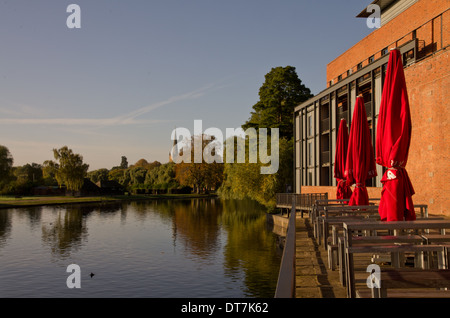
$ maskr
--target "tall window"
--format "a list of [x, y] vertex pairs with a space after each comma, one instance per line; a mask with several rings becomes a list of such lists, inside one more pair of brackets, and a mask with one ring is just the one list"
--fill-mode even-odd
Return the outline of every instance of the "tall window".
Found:
[[312, 141], [309, 141], [308, 143], [307, 160], [307, 164], [308, 166], [312, 166], [313, 164], [313, 146], [312, 148], [313, 144]]
[[313, 176], [312, 172], [309, 171], [308, 174], [308, 185], [312, 186], [313, 184]]
[[307, 124], [307, 133], [308, 137], [312, 137], [313, 135], [313, 129], [312, 114], [310, 115], [308, 115]]

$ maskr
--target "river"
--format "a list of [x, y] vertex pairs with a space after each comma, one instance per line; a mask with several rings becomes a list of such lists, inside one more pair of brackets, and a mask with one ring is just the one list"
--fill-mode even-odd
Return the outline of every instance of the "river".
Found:
[[[47, 206], [0, 210], [0, 297], [26, 298], [47, 297], [168, 298], [222, 298], [245, 297], [272, 298], [275, 292], [282, 251], [279, 247], [277, 235], [273, 233], [267, 224], [264, 209], [255, 202], [213, 199], [155, 200], [114, 203]], [[76, 277], [77, 272], [67, 271], [69, 264], [79, 265], [80, 276]], [[80, 288], [69, 288], [68, 281], [80, 283]]]

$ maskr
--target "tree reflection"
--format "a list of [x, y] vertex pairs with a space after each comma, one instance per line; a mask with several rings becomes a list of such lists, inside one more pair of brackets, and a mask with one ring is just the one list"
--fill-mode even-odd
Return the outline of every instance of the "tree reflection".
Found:
[[20, 212], [19, 216], [23, 216], [26, 218], [30, 225], [31, 230], [38, 228], [41, 222], [41, 220], [42, 212], [43, 208], [39, 206], [37, 207], [32, 207], [24, 208], [15, 211]]
[[83, 240], [87, 240], [86, 216], [94, 210], [94, 206], [73, 205], [75, 206], [68, 206], [58, 211], [54, 222], [42, 225], [42, 241], [46, 244], [50, 246], [52, 254], [64, 258], [69, 257], [72, 250], [77, 250], [82, 244]]
[[227, 275], [234, 277], [236, 273], [243, 272], [247, 295], [253, 297], [273, 297], [276, 287], [278, 276], [278, 270], [273, 270], [279, 268], [281, 260], [281, 251], [277, 248], [276, 237], [272, 232], [268, 231], [268, 227], [264, 208], [260, 205], [253, 201], [247, 200], [232, 200], [230, 201], [224, 201], [221, 220], [228, 233], [228, 238], [224, 253], [225, 255], [225, 270]]
[[172, 201], [172, 208], [174, 212], [173, 219], [173, 229], [176, 234], [177, 240], [181, 241], [187, 251], [193, 255], [205, 260], [217, 252], [220, 247], [220, 227], [218, 223], [218, 218], [221, 211], [220, 206], [216, 205], [216, 200], [206, 199], [197, 199], [185, 201]]
[[4, 246], [6, 241], [10, 235], [11, 231], [11, 212], [7, 210], [0, 210], [0, 247]]

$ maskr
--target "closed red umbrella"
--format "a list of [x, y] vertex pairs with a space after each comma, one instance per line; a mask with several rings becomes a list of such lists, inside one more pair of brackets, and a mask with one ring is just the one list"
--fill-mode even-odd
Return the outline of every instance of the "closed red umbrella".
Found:
[[336, 145], [335, 161], [334, 170], [334, 176], [338, 183], [337, 188], [336, 199], [348, 199], [352, 196], [352, 191], [350, 187], [347, 183], [344, 174], [347, 156], [348, 142], [348, 132], [347, 123], [345, 119], [341, 119], [338, 134]]
[[388, 168], [382, 179], [383, 187], [381, 195], [379, 212], [382, 220], [389, 221], [412, 220], [416, 220], [412, 198], [414, 190], [405, 167], [407, 162], [411, 138], [411, 128], [412, 130], [410, 111], [407, 91], [401, 56], [399, 51], [395, 49], [391, 51], [383, 90], [377, 127], [376, 152], [376, 162], [384, 167]]
[[369, 200], [367, 190], [365, 185], [366, 180], [376, 176], [376, 169], [374, 153], [371, 141], [370, 131], [368, 125], [366, 112], [363, 97], [358, 97], [356, 101], [352, 121], [349, 137], [346, 166], [344, 175], [347, 179], [347, 184], [355, 184], [355, 188], [349, 201], [349, 205], [369, 205]]

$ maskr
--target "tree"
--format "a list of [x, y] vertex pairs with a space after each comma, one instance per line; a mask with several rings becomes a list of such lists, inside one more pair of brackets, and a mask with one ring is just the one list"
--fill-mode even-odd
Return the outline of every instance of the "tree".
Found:
[[258, 129], [263, 128], [275, 128], [279, 128], [279, 168], [276, 174], [269, 174], [265, 175], [260, 173], [261, 162], [249, 163], [248, 158], [245, 163], [237, 164], [225, 164], [224, 175], [224, 180], [218, 194], [225, 198], [249, 198], [255, 200], [271, 209], [275, 207], [275, 194], [279, 192], [286, 192], [286, 188], [293, 185], [293, 141], [293, 114], [295, 107], [312, 97], [310, 90], [303, 85], [293, 66], [273, 68], [265, 77], [265, 81], [259, 91], [260, 100], [253, 107], [250, 119], [241, 127], [245, 130], [252, 128]]
[[171, 162], [164, 164], [160, 165], [148, 171], [146, 175], [145, 184], [146, 188], [155, 189], [168, 189], [177, 188], [179, 185], [175, 178], [175, 163]]
[[252, 127], [257, 129], [260, 128], [279, 128], [280, 137], [285, 137], [289, 139], [293, 136], [293, 113], [296, 106], [312, 97], [311, 90], [303, 85], [296, 72], [295, 67], [290, 66], [273, 68], [270, 72], [265, 75], [265, 81], [260, 88], [259, 93], [260, 100], [253, 106], [253, 111], [250, 118], [242, 127], [245, 129]]
[[[281, 138], [279, 144], [279, 155], [280, 165], [277, 174], [261, 174], [260, 170], [262, 163], [258, 161], [257, 163], [250, 163], [246, 157], [246, 163], [225, 163], [223, 181], [219, 191], [221, 197], [227, 199], [239, 199], [250, 198], [272, 210], [275, 206], [275, 194], [281, 192], [285, 192], [285, 188], [286, 184], [292, 184], [292, 166], [293, 162], [292, 153], [292, 140], [288, 142], [285, 138]], [[248, 142], [245, 147], [248, 149]]]
[[112, 180], [117, 182], [126, 187], [126, 185], [124, 181], [124, 177], [126, 169], [121, 169], [118, 167], [111, 169], [108, 174], [108, 180]]
[[[83, 158], [81, 155], [73, 153], [73, 151], [66, 146], [59, 149], [53, 149], [54, 156], [55, 160], [59, 161], [57, 168], [55, 172], [55, 177], [59, 185], [60, 186], [65, 185], [68, 191], [78, 191], [82, 188], [87, 172], [89, 165], [83, 163]], [[56, 167], [55, 163], [51, 164]]]
[[36, 186], [42, 184], [43, 176], [42, 166], [39, 164], [34, 163], [30, 164], [26, 164], [22, 166], [14, 167], [12, 169], [12, 177], [8, 184], [7, 190], [10, 194], [23, 195], [27, 195], [32, 194], [32, 189]]
[[17, 178], [18, 181], [33, 183], [38, 183], [42, 180], [43, 176], [42, 166], [39, 164], [33, 163], [31, 164], [27, 164], [23, 166], [15, 168], [14, 174]]
[[9, 151], [7, 147], [0, 145], [0, 188], [8, 182], [10, 178], [13, 162], [13, 158]]
[[56, 177], [56, 173], [59, 168], [58, 164], [50, 160], [45, 160], [42, 166], [43, 177], [45, 186], [46, 185], [56, 185], [57, 183]]
[[94, 183], [96, 183], [100, 181], [107, 181], [109, 172], [106, 168], [100, 168], [102, 169], [95, 170], [87, 173], [88, 178]]
[[122, 169], [127, 169], [128, 167], [128, 163], [127, 158], [126, 156], [122, 156], [121, 158], [121, 162], [120, 167]]
[[[204, 156], [202, 156], [202, 162], [196, 163], [194, 161], [194, 145], [197, 140], [201, 138], [202, 149], [202, 153], [208, 145], [215, 142], [214, 136], [199, 135], [197, 136], [192, 136], [190, 146], [191, 158], [191, 162], [189, 163], [182, 162], [177, 164], [175, 169], [176, 173], [176, 180], [182, 185], [191, 187], [198, 193], [204, 190], [208, 190], [217, 189], [221, 184], [223, 177], [223, 163], [214, 162], [210, 163], [205, 162]], [[214, 152], [210, 154], [214, 157]]]

